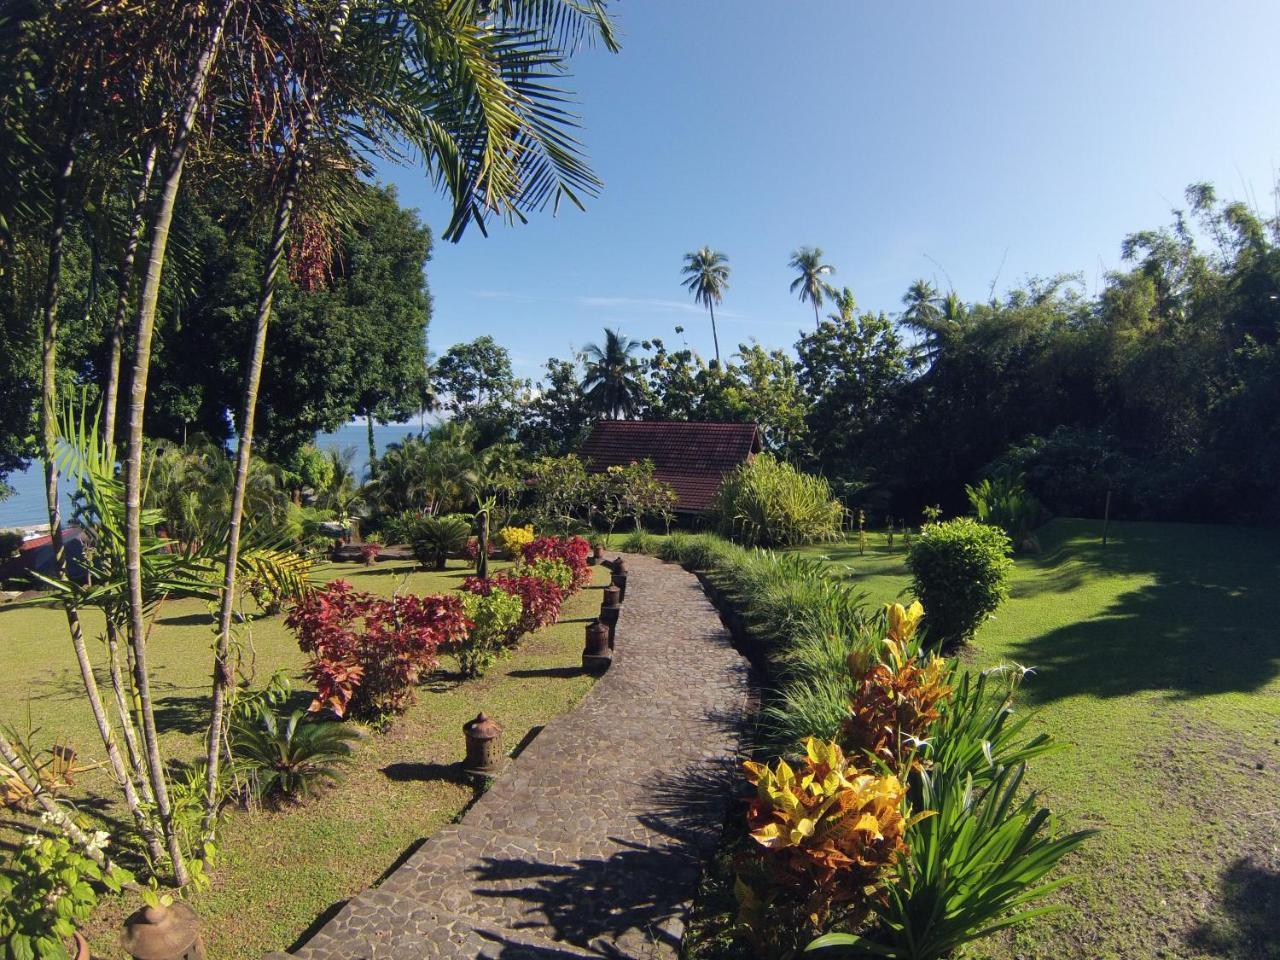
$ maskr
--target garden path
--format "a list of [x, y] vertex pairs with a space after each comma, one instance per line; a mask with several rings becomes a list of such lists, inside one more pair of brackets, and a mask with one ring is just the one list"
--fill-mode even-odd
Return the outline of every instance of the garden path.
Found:
[[612, 666], [575, 710], [550, 722], [458, 823], [435, 833], [379, 884], [353, 899], [292, 956], [304, 960], [475, 957], [525, 960], [580, 957], [673, 958], [678, 954], [685, 919], [704, 861], [718, 841], [736, 773], [741, 728], [749, 695], [748, 669], [695, 577], [679, 567], [641, 556], [627, 556], [629, 579]]

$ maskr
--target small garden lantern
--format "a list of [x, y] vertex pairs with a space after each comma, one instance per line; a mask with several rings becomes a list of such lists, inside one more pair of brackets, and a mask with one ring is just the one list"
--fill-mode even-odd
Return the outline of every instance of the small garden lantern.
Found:
[[475, 719], [462, 726], [466, 741], [466, 756], [464, 767], [468, 772], [490, 776], [495, 775], [499, 770], [502, 758], [501, 749], [503, 728], [495, 721], [487, 717], [482, 711]]
[[205, 960], [206, 955], [200, 934], [198, 917], [191, 907], [179, 900], [167, 906], [159, 905], [145, 907], [137, 911], [126, 920], [120, 942], [127, 954], [137, 960]]
[[586, 628], [586, 640], [582, 658], [583, 668], [590, 672], [602, 672], [607, 669], [611, 663], [610, 642], [610, 631], [607, 625], [598, 619], [590, 622]]

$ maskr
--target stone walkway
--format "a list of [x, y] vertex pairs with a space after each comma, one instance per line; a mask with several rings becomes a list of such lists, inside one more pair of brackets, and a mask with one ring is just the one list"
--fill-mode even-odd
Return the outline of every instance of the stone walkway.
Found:
[[576, 709], [551, 721], [459, 822], [436, 833], [378, 886], [358, 895], [294, 954], [304, 960], [378, 960], [400, 958], [672, 958], [678, 954], [686, 913], [705, 859], [716, 846], [736, 772], [740, 727], [749, 694], [747, 662], [730, 646], [730, 637], [692, 574], [651, 558], [628, 556], [629, 581], [612, 665]]

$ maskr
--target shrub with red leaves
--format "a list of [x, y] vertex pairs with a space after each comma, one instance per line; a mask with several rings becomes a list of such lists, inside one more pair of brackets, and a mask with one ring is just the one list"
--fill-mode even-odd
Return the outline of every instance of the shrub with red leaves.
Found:
[[527, 563], [541, 558], [559, 560], [569, 566], [574, 575], [573, 588], [574, 592], [589, 584], [592, 578], [592, 571], [586, 559], [591, 551], [588, 541], [578, 536], [565, 538], [545, 536], [534, 540], [522, 548], [522, 557]]
[[502, 590], [519, 598], [522, 603], [522, 613], [520, 621], [508, 634], [506, 640], [508, 646], [514, 646], [520, 638], [542, 627], [556, 622], [565, 594], [557, 585], [540, 577], [515, 575], [503, 573], [488, 578], [468, 577], [463, 581], [462, 590], [481, 595], [487, 595], [496, 589]]
[[330, 709], [340, 717], [349, 715], [374, 719], [402, 710], [412, 698], [412, 686], [435, 665], [438, 647], [465, 636], [470, 625], [463, 613], [461, 598], [455, 595], [403, 596], [391, 598], [355, 591], [348, 582], [339, 580], [311, 593], [296, 605], [285, 621], [297, 634], [300, 648], [311, 657], [306, 674], [318, 691], [310, 710]]

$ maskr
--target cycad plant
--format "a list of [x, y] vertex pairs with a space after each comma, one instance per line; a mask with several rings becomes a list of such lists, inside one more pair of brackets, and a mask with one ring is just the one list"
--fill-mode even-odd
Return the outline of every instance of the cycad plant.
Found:
[[260, 711], [255, 717], [233, 721], [231, 737], [236, 771], [250, 786], [254, 799], [268, 806], [275, 806], [311, 797], [324, 787], [343, 779], [344, 768], [352, 764], [354, 745], [362, 738], [358, 728], [350, 724], [329, 721], [309, 720], [305, 711], [298, 709], [285, 718], [269, 710]]
[[463, 515], [426, 516], [417, 523], [412, 542], [413, 551], [416, 558], [424, 567], [431, 566], [438, 570], [446, 569], [448, 555], [461, 553], [466, 547], [471, 530], [470, 518]]

